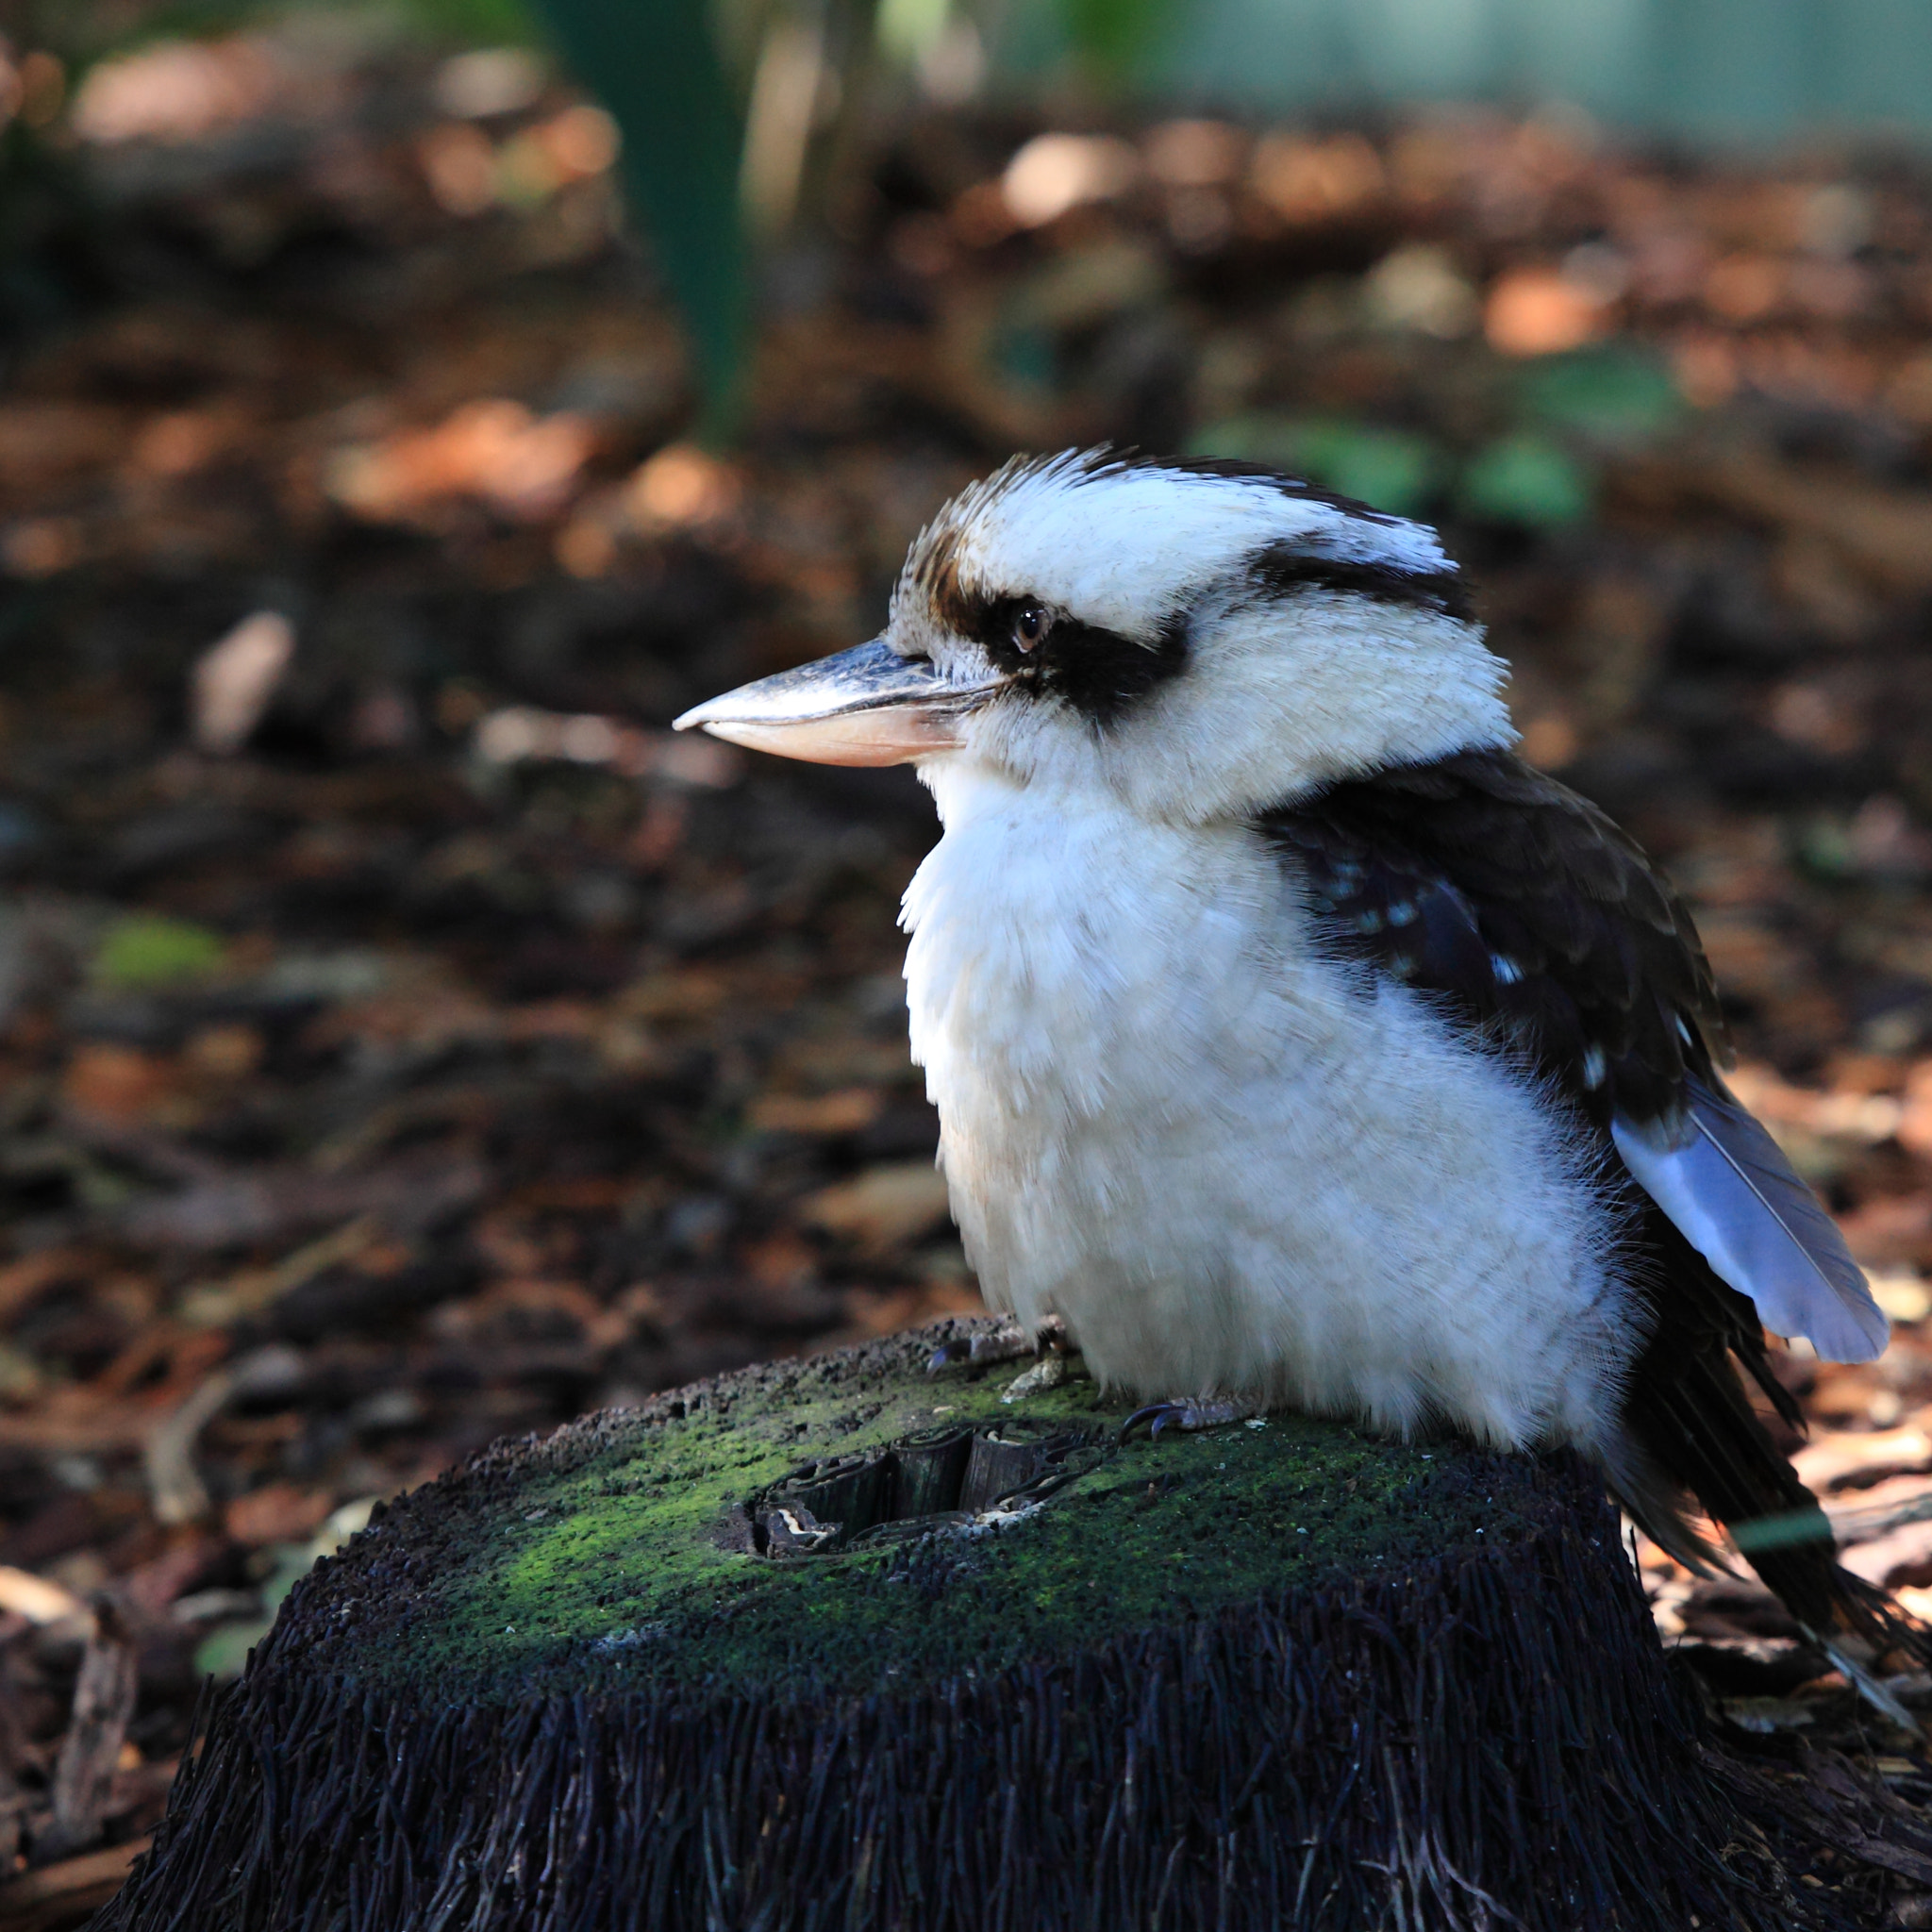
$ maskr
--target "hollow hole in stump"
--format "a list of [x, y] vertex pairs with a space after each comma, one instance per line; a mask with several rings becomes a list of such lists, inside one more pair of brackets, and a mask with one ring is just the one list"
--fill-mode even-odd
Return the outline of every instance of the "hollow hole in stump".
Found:
[[860, 1544], [876, 1545], [1008, 1517], [1036, 1506], [1112, 1455], [1111, 1432], [1005, 1420], [986, 1426], [944, 1426], [909, 1435], [874, 1454], [805, 1463], [757, 1494], [744, 1506], [758, 1554], [778, 1558], [839, 1554]]

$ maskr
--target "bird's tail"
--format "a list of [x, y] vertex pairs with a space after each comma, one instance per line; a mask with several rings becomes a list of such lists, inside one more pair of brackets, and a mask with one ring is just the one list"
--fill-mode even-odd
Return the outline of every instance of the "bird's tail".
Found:
[[[1671, 1272], [1674, 1316], [1661, 1322], [1627, 1384], [1623, 1421], [1635, 1454], [1611, 1477], [1620, 1500], [1645, 1533], [1686, 1566], [1705, 1574], [1731, 1567], [1687, 1518], [1686, 1492], [1726, 1531], [1737, 1549], [1810, 1637], [1870, 1699], [1910, 1726], [1914, 1723], [1875, 1680], [1890, 1657], [1916, 1669], [1932, 1665], [1932, 1631], [1907, 1614], [1891, 1597], [1839, 1564], [1835, 1537], [1824, 1509], [1774, 1441], [1750, 1401], [1738, 1369], [1740, 1363], [1785, 1421], [1802, 1427], [1802, 1411], [1771, 1372], [1756, 1319], [1690, 1324], [1690, 1308], [1731, 1316], [1733, 1294], [1687, 1246]], [[1706, 1276], [1694, 1297], [1683, 1298], [1691, 1265]]]

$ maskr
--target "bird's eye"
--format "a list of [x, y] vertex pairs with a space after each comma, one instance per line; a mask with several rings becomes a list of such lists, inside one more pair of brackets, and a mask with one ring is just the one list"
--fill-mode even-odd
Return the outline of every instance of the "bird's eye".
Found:
[[1028, 600], [1020, 606], [1014, 616], [1012, 629], [1012, 642], [1023, 652], [1029, 652], [1039, 645], [1051, 628], [1052, 619], [1045, 608], [1036, 601]]

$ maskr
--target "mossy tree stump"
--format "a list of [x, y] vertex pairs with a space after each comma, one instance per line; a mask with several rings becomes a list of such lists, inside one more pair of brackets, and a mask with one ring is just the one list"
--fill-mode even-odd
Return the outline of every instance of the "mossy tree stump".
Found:
[[1781, 1927], [1801, 1922], [1775, 1860], [1701, 1770], [1696, 1716], [1668, 1670], [1601, 1490], [1578, 1463], [1391, 1444], [1303, 1418], [1119, 1445], [1122, 1408], [1082, 1379], [1007, 1404], [1024, 1363], [927, 1377], [927, 1355], [969, 1324], [951, 1324], [841, 1355], [746, 1371], [491, 1452], [395, 1506], [296, 1590], [241, 1684], [220, 1700], [150, 1856], [98, 1924], [102, 1932], [1019, 1932], [1469, 1926]]

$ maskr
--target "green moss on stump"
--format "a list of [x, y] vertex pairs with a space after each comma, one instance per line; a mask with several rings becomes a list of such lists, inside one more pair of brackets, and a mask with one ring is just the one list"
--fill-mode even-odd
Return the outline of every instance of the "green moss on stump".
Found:
[[[1774, 1845], [1739, 1809], [1749, 1782], [1712, 1783], [1695, 1715], [1670, 1676], [1597, 1482], [1576, 1463], [1393, 1445], [1293, 1416], [1190, 1438], [1116, 1444], [1122, 1412], [1083, 1381], [1006, 1405], [1021, 1365], [928, 1379], [922, 1365], [955, 1324], [833, 1357], [748, 1371], [491, 1452], [397, 1506], [297, 1589], [242, 1683], [219, 1702], [151, 1853], [97, 1932], [1098, 1932], [1459, 1926], [1777, 1927], [1832, 1924], [1827, 1900], [1790, 1887]], [[930, 1534], [891, 1516], [906, 1495], [960, 1505]], [[1028, 1482], [1003, 1508], [982, 1507], [1016, 1469]]]
[[[1003, 1398], [1029, 1363], [924, 1380], [914, 1349], [770, 1367], [557, 1440], [549, 1453], [512, 1452], [500, 1463], [517, 1496], [509, 1508], [491, 1475], [401, 1508], [389, 1532], [412, 1551], [409, 1596], [389, 1592], [382, 1538], [360, 1544], [331, 1571], [331, 1595], [359, 1599], [308, 1656], [375, 1685], [483, 1699], [654, 1685], [797, 1697], [929, 1687], [959, 1673], [1058, 1657], [1177, 1617], [1208, 1615], [1324, 1577], [1416, 1564], [1477, 1536], [1522, 1533], [1510, 1498], [1436, 1479], [1435, 1453], [1377, 1442], [1341, 1425], [1290, 1415], [1199, 1436], [1115, 1443], [1125, 1407], [1085, 1379], [1009, 1404]], [[745, 1555], [736, 1512], [799, 1467], [802, 1449], [822, 1459], [873, 1457], [911, 1436], [974, 1428], [1087, 1437], [1082, 1473], [1026, 1515], [1007, 1524], [779, 1561]], [[914, 1613], [942, 1593], [945, 1616]]]

